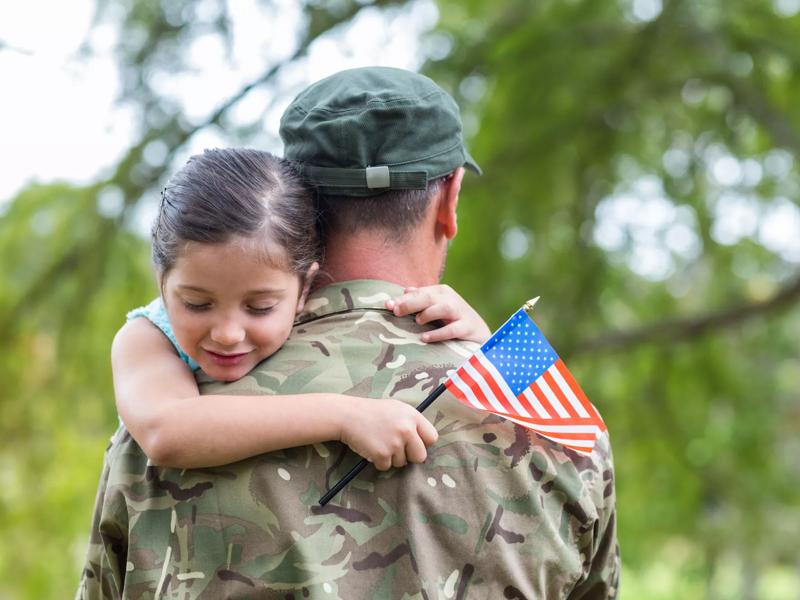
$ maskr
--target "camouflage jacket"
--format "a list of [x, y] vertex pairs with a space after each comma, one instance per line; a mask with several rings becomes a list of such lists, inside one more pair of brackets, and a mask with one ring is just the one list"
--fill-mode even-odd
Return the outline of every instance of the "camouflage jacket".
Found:
[[[445, 392], [425, 413], [441, 434], [425, 464], [382, 472], [367, 468], [324, 508], [317, 505], [320, 496], [360, 458], [335, 441], [270, 453], [222, 467], [186, 471], [153, 466], [122, 427], [108, 446], [96, 504], [89, 550], [78, 598], [182, 599], [259, 598], [390, 599], [615, 598], [619, 565], [615, 528], [614, 481], [608, 437], [601, 439], [590, 457], [566, 450], [498, 417], [467, 408]], [[410, 317], [398, 318], [382, 308], [385, 299], [402, 291], [396, 286], [376, 280], [331, 285], [313, 294], [285, 346], [246, 377], [232, 384], [201, 382], [203, 393], [258, 394], [333, 391], [369, 397], [393, 397], [416, 405], [476, 348], [460, 341], [426, 345], [418, 339], [423, 328]]]

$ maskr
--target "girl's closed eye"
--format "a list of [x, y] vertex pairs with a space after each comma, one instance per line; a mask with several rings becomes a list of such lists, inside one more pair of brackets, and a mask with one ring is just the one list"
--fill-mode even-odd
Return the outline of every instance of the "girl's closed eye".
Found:
[[186, 300], [183, 300], [182, 303], [188, 310], [199, 312], [207, 310], [211, 307], [210, 303], [196, 303], [190, 302]]
[[257, 316], [265, 315], [271, 312], [275, 307], [275, 305], [270, 305], [268, 306], [248, 306], [247, 308], [249, 312]]

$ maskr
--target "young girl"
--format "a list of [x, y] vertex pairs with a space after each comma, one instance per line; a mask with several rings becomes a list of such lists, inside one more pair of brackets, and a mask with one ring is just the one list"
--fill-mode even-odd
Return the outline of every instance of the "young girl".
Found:
[[[340, 440], [381, 470], [426, 460], [426, 449], [438, 438], [434, 426], [411, 406], [400, 401], [367, 399], [331, 393], [265, 396], [201, 396], [192, 371], [199, 368], [216, 381], [235, 381], [280, 348], [289, 336], [295, 316], [301, 310], [318, 269], [319, 249], [312, 198], [288, 163], [265, 152], [248, 149], [211, 150], [194, 157], [168, 182], [152, 234], [152, 253], [162, 295], [147, 306], [132, 311], [112, 344], [112, 368], [118, 411], [127, 428], [153, 462], [162, 466], [188, 468], [221, 465], [273, 450], [332, 440]], [[490, 333], [487, 326], [467, 303], [445, 285], [409, 290], [386, 306], [399, 317], [416, 311], [418, 323], [444, 319], [446, 326], [423, 334], [423, 342], [457, 337], [483, 342]]]

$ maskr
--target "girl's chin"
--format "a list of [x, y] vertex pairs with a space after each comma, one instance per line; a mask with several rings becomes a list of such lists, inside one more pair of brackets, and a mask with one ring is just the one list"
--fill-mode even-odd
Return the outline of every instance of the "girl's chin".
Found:
[[242, 378], [251, 370], [254, 365], [244, 365], [240, 364], [235, 366], [227, 367], [223, 367], [213, 364], [209, 364], [205, 365], [201, 365], [201, 369], [210, 377], [215, 380], [221, 382], [232, 382]]

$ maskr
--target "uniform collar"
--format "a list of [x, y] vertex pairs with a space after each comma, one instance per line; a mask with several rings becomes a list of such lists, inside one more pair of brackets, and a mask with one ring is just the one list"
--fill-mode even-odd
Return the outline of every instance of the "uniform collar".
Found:
[[300, 324], [334, 314], [347, 312], [355, 310], [386, 310], [385, 305], [386, 300], [402, 294], [404, 290], [402, 286], [390, 282], [379, 280], [352, 280], [327, 285], [310, 294], [303, 309], [297, 316], [295, 323]]

